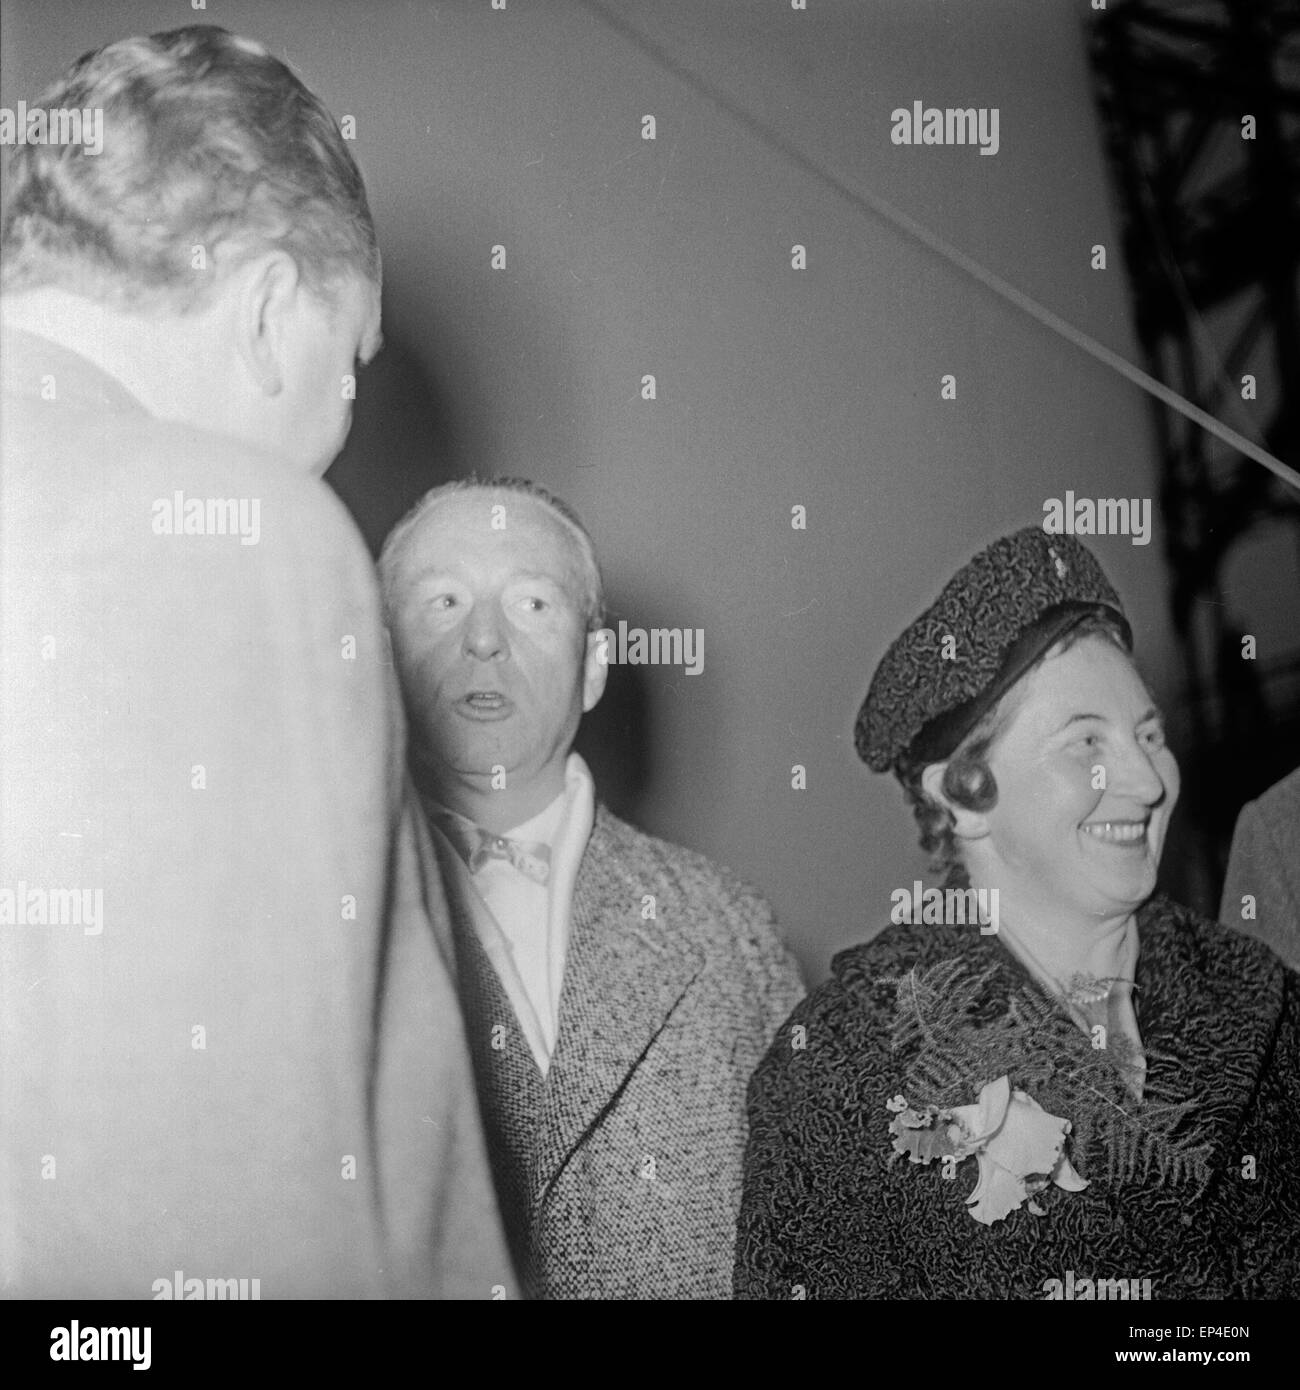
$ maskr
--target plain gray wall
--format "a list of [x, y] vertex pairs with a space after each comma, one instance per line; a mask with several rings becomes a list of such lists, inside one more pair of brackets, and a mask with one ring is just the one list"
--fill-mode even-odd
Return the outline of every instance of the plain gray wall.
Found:
[[[386, 259], [385, 352], [362, 378], [354, 436], [331, 476], [373, 544], [424, 487], [468, 470], [527, 474], [563, 495], [588, 522], [604, 561], [615, 622], [704, 628], [705, 673], [653, 668], [615, 672], [607, 711], [587, 744], [613, 801], [650, 830], [709, 853], [765, 889], [813, 980], [835, 951], [885, 922], [892, 888], [909, 884], [923, 865], [898, 788], [858, 764], [850, 741], [855, 710], [882, 650], [966, 557], [997, 534], [1040, 520], [1046, 496], [1153, 496], [1149, 411], [1138, 391], [802, 171], [573, 0], [484, 0], [215, 1], [197, 13], [185, 2], [4, 0], [4, 101], [29, 98], [78, 54], [114, 38], [206, 20], [258, 38], [293, 65], [339, 117], [350, 113]], [[706, 81], [855, 187], [879, 194], [1133, 361], [1123, 265], [1084, 59], [1087, 0], [813, 0], [799, 13], [785, 0], [621, 0], [616, 11]], [[1129, 605], [1145, 667], [1166, 695], [1173, 667], [1160, 536], [1145, 548], [1105, 537], [1095, 547]], [[1000, 151], [891, 145], [890, 111], [919, 99], [928, 105], [1000, 108]], [[1092, 244], [1108, 246], [1109, 270], [1089, 269]], [[958, 400], [940, 402], [941, 374], [957, 376]], [[790, 269], [791, 244], [808, 246], [809, 269]], [[658, 401], [639, 398], [643, 372], [657, 376]], [[792, 505], [808, 507], [808, 531], [790, 529]], [[790, 790], [794, 763], [808, 767], [808, 790]], [[488, 268], [495, 243], [507, 246], [508, 269]], [[657, 116], [657, 140], [640, 139], [643, 114]]]

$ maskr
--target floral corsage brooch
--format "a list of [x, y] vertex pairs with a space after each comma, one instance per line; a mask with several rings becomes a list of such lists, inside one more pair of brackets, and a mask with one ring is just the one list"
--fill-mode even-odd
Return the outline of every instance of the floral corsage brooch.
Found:
[[[1061, 1001], [1028, 989], [1011, 997], [1005, 1012], [990, 1011], [984, 995], [995, 971], [975, 972], [956, 959], [889, 981], [897, 990], [892, 1042], [894, 1053], [909, 1056], [903, 1091], [886, 1100], [894, 1161], [903, 1156], [916, 1165], [940, 1164], [943, 1177], [956, 1178], [959, 1167], [973, 1156], [978, 1164], [977, 1182], [965, 1202], [973, 1219], [988, 1226], [1023, 1206], [1035, 1216], [1046, 1216], [1049, 1192], [1078, 1193], [1090, 1185], [1070, 1161], [1096, 1141], [1104, 1155], [1105, 1178], [1118, 1184], [1156, 1171], [1161, 1181], [1209, 1180], [1209, 1145], [1186, 1133], [1194, 1102], [1170, 1099], [1148, 1081], [1141, 1104], [1125, 1089], [1124, 1077], [1135, 1050], [1126, 1038], [1113, 1039], [1109, 1048], [1097, 1049], [1059, 1006], [1098, 984], [1080, 977]], [[1045, 1087], [1068, 1102], [1069, 1118], [1047, 1112], [1033, 1096]]]

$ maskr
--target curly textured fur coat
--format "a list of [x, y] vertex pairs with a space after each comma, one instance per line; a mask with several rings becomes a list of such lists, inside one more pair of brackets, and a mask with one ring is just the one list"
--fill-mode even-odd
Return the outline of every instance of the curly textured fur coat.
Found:
[[[906, 1058], [890, 1052], [894, 989], [880, 981], [960, 955], [976, 968], [997, 967], [988, 988], [995, 1013], [1011, 991], [1037, 986], [998, 941], [968, 927], [900, 926], [835, 958], [832, 977], [797, 1008], [756, 1073], [749, 1091], [750, 1123], [735, 1280], [736, 1294], [746, 1298], [1016, 1299], [1045, 1297], [1049, 1279], [1150, 1279], [1152, 1298], [1284, 1298], [1300, 1294], [1300, 979], [1258, 943], [1158, 897], [1139, 913], [1140, 950], [1134, 999], [1145, 1048], [1166, 1056], [1185, 1098], [1198, 1098], [1201, 1131], [1211, 1144], [1212, 1181], [1193, 1199], [1194, 1186], [1160, 1185], [1157, 1175], [1118, 1188], [1106, 1182], [1104, 1156], [1091, 1150], [1076, 1157], [1091, 1185], [1081, 1193], [1053, 1192], [1045, 1218], [1021, 1208], [990, 1227], [974, 1221], [963, 1204], [974, 1185], [976, 1164], [967, 1162], [947, 1181], [939, 1166], [892, 1162], [886, 1101], [901, 1090]], [[1064, 1101], [1046, 1089], [1035, 1097], [1051, 1113], [1069, 1118]], [[796, 1025], [806, 1029], [803, 1049], [791, 1046]], [[1147, 1084], [1162, 1076], [1153, 1062]]]

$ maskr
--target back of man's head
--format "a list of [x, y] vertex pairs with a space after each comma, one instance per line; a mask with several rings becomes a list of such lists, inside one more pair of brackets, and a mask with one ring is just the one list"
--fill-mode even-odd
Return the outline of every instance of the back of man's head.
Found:
[[114, 42], [80, 59], [31, 104], [46, 110], [103, 111], [103, 147], [97, 154], [84, 144], [21, 143], [11, 151], [8, 195], [0, 227], [0, 288], [8, 292], [52, 285], [96, 300], [140, 310], [153, 304], [183, 312], [201, 303], [211, 291], [213, 271], [274, 248], [291, 255], [306, 286], [327, 301], [338, 282], [358, 276], [377, 285], [381, 271], [375, 231], [360, 173], [330, 113], [287, 67], [258, 44], [209, 25]]

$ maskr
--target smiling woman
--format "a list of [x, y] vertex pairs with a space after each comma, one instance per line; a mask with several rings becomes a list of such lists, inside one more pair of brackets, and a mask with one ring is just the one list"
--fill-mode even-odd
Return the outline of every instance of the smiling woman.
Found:
[[1290, 1297], [1299, 1278], [1300, 1168], [1290, 1131], [1300, 1070], [1300, 981], [1264, 947], [1152, 894], [1179, 776], [1157, 709], [1131, 658], [1131, 633], [1118, 596], [1090, 552], [1078, 540], [1030, 528], [997, 541], [963, 568], [881, 659], [857, 722], [857, 751], [872, 768], [898, 776], [946, 885], [998, 897], [997, 930], [914, 918], [835, 958], [832, 977], [795, 1011], [759, 1069], [750, 1091], [750, 1132], [735, 1284], [741, 1297], [1047, 1298], [1071, 1270], [1149, 1283], [1155, 1298]]

